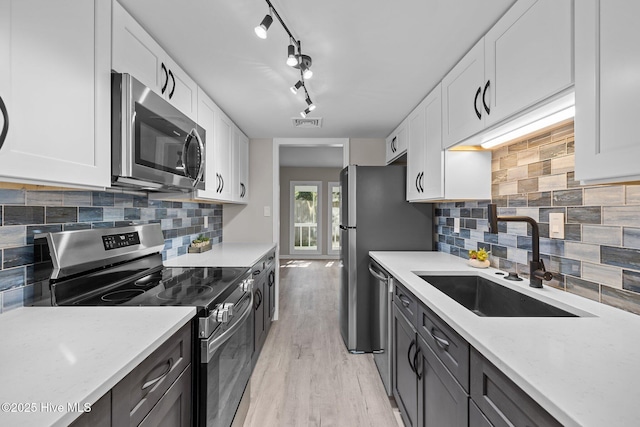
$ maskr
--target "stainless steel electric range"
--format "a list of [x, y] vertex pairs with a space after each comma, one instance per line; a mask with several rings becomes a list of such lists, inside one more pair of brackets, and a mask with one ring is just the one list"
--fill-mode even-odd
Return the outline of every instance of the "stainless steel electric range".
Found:
[[247, 268], [217, 267], [168, 268], [163, 266], [161, 252], [165, 243], [159, 223], [107, 229], [98, 229], [39, 234], [35, 236], [35, 278], [46, 278], [37, 286], [33, 305], [76, 306], [191, 306], [197, 307], [197, 315], [193, 323], [194, 344], [193, 379], [195, 426], [230, 426], [248, 382], [252, 368], [253, 336], [253, 282], [251, 270]]

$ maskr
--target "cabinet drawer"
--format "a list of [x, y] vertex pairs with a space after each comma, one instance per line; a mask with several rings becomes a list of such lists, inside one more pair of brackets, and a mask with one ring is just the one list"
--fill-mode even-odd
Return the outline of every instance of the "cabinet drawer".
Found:
[[493, 427], [493, 426], [484, 415], [478, 408], [473, 401], [469, 401], [469, 427]]
[[418, 332], [420, 335], [462, 386], [466, 392], [469, 392], [469, 344], [449, 326], [444, 322], [428, 308], [420, 304], [418, 310]]
[[396, 282], [394, 281], [395, 286], [394, 287], [393, 300], [396, 304], [400, 310], [407, 318], [412, 324], [415, 324], [417, 320], [417, 309], [418, 309], [416, 297], [410, 292]]
[[474, 349], [471, 348], [471, 372], [470, 383], [471, 389], [470, 393], [473, 400], [491, 424], [497, 427], [508, 426], [558, 426], [562, 425], [537, 403]]
[[163, 396], [151, 411], [140, 424], [139, 427], [163, 426], [187, 427], [191, 425], [192, 412], [192, 398], [191, 393], [192, 373], [191, 364], [186, 369]]
[[112, 391], [113, 419], [113, 426], [138, 426], [174, 382], [191, 362], [191, 324], [188, 323], [164, 343], [152, 354], [148, 357], [127, 376], [114, 387]]

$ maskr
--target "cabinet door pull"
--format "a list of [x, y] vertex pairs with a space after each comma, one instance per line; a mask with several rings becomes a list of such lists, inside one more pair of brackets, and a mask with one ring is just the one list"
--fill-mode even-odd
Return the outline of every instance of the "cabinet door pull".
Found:
[[406, 297], [400, 293], [399, 298], [404, 307], [408, 308], [409, 306], [411, 301]]
[[478, 119], [481, 119], [482, 118], [481, 113], [477, 108], [477, 101], [482, 91], [482, 87], [478, 87], [478, 89], [475, 95], [474, 102], [473, 106]]
[[148, 388], [153, 386], [154, 385], [166, 376], [171, 370], [173, 366], [173, 358], [171, 358], [165, 362], [167, 364], [167, 368], [165, 369], [161, 375], [151, 380], [144, 383], [141, 388], [142, 390], [146, 390]]
[[420, 192], [420, 188], [418, 182], [420, 177], [420, 173], [418, 173], [416, 177], [415, 184], [417, 191]]
[[415, 354], [414, 353], [413, 363], [415, 370], [416, 375], [419, 381], [420, 380], [422, 379], [422, 372], [419, 372], [418, 367], [418, 361], [420, 360], [419, 356], [421, 352], [421, 348], [420, 347], [416, 345], [417, 350]]
[[168, 72], [166, 67], [164, 63], [161, 64], [161, 69], [164, 73], [165, 78], [164, 83], [161, 88], [161, 93], [164, 94], [166, 90], [168, 83]]
[[394, 154], [396, 151], [395, 145], [396, 141], [396, 137], [395, 136], [392, 140], [391, 145], [391, 149]]
[[420, 188], [420, 192], [424, 192], [423, 181], [424, 176], [424, 172], [422, 172], [420, 173], [419, 184]]
[[439, 347], [440, 347], [444, 350], [447, 351], [450, 344], [447, 340], [439, 337], [435, 335], [436, 328], [432, 327], [430, 331], [430, 334], [434, 339]]
[[412, 340], [408, 349], [407, 358], [408, 356], [408, 362], [412, 371], [416, 374], [416, 370], [414, 365], [412, 361], [411, 352], [412, 349], [416, 344], [415, 338], [414, 340]]
[[170, 77], [171, 77], [173, 85], [172, 84], [172, 88], [169, 94], [169, 99], [171, 99], [172, 98], [175, 91], [176, 84], [175, 82], [175, 78], [171, 70], [168, 71]]
[[220, 174], [218, 173], [216, 173], [217, 185], [216, 192], [219, 193], [220, 191]]
[[486, 100], [486, 93], [490, 86], [490, 80], [487, 80], [483, 91], [482, 98], [483, 105], [485, 110], [488, 115], [490, 114], [490, 107], [487, 105]]
[[241, 192], [240, 197], [243, 198], [244, 198], [245, 192], [245, 185], [242, 183], [240, 183], [241, 187]]
[[224, 187], [224, 179], [222, 175], [220, 175], [221, 183], [220, 191], [221, 193]]
[[0, 149], [1, 149], [5, 141], [8, 132], [9, 124], [9, 116], [5, 105], [3, 99], [2, 101], [2, 97], [0, 97], [0, 110], [2, 113], [4, 122], [3, 125], [2, 130], [0, 133]]

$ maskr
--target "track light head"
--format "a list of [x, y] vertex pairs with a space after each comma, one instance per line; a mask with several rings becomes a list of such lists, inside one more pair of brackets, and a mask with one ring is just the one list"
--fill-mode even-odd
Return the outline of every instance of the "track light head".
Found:
[[305, 111], [300, 112], [300, 114], [302, 118], [306, 118], [306, 116], [312, 111], [308, 108], [304, 110]]
[[266, 14], [264, 18], [259, 26], [256, 26], [254, 30], [257, 36], [262, 39], [266, 39], [267, 37], [267, 32], [273, 21], [273, 19], [270, 14]]
[[308, 106], [308, 110], [311, 111], [315, 110], [316, 106], [313, 103], [308, 95], [307, 94], [306, 102]]
[[298, 90], [303, 86], [303, 83], [300, 79], [294, 86], [290, 87], [290, 89], [293, 94], [297, 94]]
[[313, 72], [309, 69], [307, 69], [303, 71], [303, 77], [308, 80], [309, 78], [310, 80], [313, 75]]
[[298, 60], [295, 53], [295, 46], [291, 43], [288, 47], [288, 57], [286, 61], [286, 64], [292, 67], [296, 66], [298, 64]]

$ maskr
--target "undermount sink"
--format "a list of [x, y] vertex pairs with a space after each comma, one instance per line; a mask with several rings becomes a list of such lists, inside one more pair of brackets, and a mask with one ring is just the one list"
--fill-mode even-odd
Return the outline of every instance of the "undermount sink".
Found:
[[421, 278], [478, 316], [493, 317], [578, 317], [577, 315], [566, 311], [516, 291], [479, 276], [430, 276], [420, 275]]

